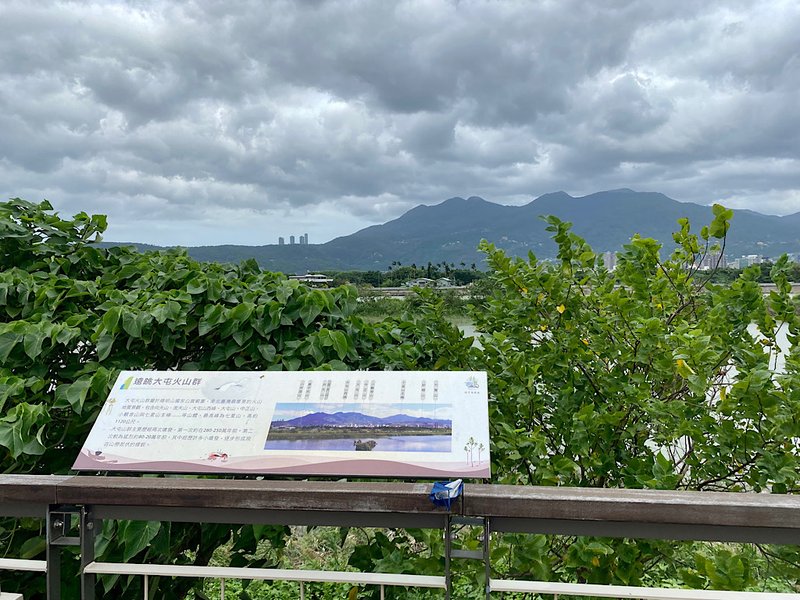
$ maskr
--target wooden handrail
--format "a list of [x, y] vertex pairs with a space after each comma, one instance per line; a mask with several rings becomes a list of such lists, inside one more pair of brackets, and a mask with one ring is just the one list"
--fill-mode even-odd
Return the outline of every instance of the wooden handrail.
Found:
[[757, 493], [712, 492], [488, 485], [473, 485], [466, 488], [465, 511], [467, 515], [491, 518], [492, 530], [626, 537], [784, 543], [797, 544], [800, 539], [800, 496]]
[[258, 510], [281, 510], [335, 512], [340, 511], [364, 512], [435, 513], [436, 509], [427, 498], [431, 485], [418, 483], [360, 483], [341, 481], [301, 481], [206, 479], [175, 477], [164, 478], [142, 477], [104, 477], [76, 476], [58, 484], [58, 497], [60, 503], [81, 504], [124, 505], [141, 504], [156, 507], [218, 508]]
[[493, 517], [528, 517], [535, 515], [540, 518], [583, 520], [624, 521], [739, 526], [780, 527], [788, 526], [800, 530], [800, 496], [759, 493], [705, 492], [661, 490], [550, 487], [494, 485], [468, 485], [466, 492], [468, 514]]
[[49, 506], [58, 503], [57, 496], [58, 485], [72, 478], [69, 476], [54, 476], [9, 474], [2, 474], [0, 478], [0, 515], [4, 516], [25, 517], [45, 517]]
[[[443, 527], [447, 512], [429, 502], [430, 483], [393, 483], [333, 481], [297, 481], [137, 477], [0, 475], [0, 513], [16, 515], [24, 506], [28, 514], [45, 514], [48, 505], [92, 505], [100, 518], [128, 515], [132, 518], [194, 520], [201, 512], [215, 520], [237, 518], [227, 522], [285, 522], [295, 524], [340, 523], [343, 516], [362, 524], [382, 523], [391, 526]], [[463, 498], [453, 503], [451, 513], [490, 518], [492, 530], [677, 539], [718, 539], [722, 541], [759, 541], [796, 544], [800, 538], [800, 496], [769, 494], [549, 487], [467, 484]]]

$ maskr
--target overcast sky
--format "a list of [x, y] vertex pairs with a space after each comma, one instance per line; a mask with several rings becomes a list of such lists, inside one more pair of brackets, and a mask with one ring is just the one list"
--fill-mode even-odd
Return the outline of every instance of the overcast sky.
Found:
[[79, 211], [109, 214], [108, 240], [190, 245], [276, 243], [278, 237], [308, 233], [313, 244], [397, 217], [418, 203], [435, 204], [449, 197], [477, 195], [500, 204], [522, 204], [546, 192], [563, 190], [575, 196], [620, 187], [662, 192], [676, 199], [782, 214], [800, 211], [800, 5], [797, 0], [696, 1], [549, 0], [532, 2], [348, 1], [47, 2], [4, 0], [0, 3], [0, 189], [4, 197], [47, 198], [66, 216]]

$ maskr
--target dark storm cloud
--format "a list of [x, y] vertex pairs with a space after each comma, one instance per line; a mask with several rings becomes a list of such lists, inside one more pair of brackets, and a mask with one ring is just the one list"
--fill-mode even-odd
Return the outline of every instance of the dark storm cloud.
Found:
[[800, 60], [796, 40], [800, 11], [795, 2], [671, 2], [647, 1], [473, 2], [411, 1], [395, 3], [345, 0], [325, 2], [64, 2], [45, 4], [11, 1], [0, 4], [0, 180], [7, 195], [48, 196], [63, 212], [108, 212], [112, 237], [176, 243], [271, 243], [280, 235], [309, 231], [316, 242], [397, 216], [419, 202], [433, 203], [453, 195], [481, 195], [493, 201], [519, 203], [556, 188], [579, 194], [618, 186], [661, 191], [681, 200], [718, 201], [778, 214], [800, 210], [800, 172], [795, 148], [800, 147]]

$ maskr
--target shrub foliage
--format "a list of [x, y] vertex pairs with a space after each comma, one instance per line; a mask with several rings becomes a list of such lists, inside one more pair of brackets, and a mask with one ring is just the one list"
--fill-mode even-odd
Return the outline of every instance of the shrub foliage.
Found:
[[[279, 370], [338, 369], [480, 369], [489, 372], [493, 479], [499, 483], [789, 493], [798, 492], [798, 440], [800, 436], [800, 359], [797, 352], [785, 354], [777, 371], [778, 340], [785, 336], [797, 348], [798, 321], [787, 278], [787, 259], [777, 260], [770, 273], [778, 289], [765, 298], [758, 285], [759, 269], [749, 269], [727, 286], [716, 285], [688, 265], [726, 236], [731, 212], [715, 206], [713, 222], [695, 235], [684, 220], [675, 236], [677, 249], [664, 259], [656, 241], [633, 237], [613, 274], [568, 224], [549, 217], [549, 226], [559, 250], [557, 263], [512, 259], [489, 243], [482, 244], [492, 271], [472, 311], [480, 346], [445, 320], [443, 299], [422, 290], [410, 313], [371, 324], [354, 315], [356, 292], [351, 286], [313, 290], [277, 274], [262, 271], [253, 260], [235, 266], [198, 263], [181, 251], [139, 253], [127, 248], [102, 249], [93, 244], [106, 228], [105, 217], [82, 214], [62, 220], [48, 204], [15, 199], [0, 205], [0, 443], [5, 473], [67, 473], [120, 369]], [[797, 581], [799, 556], [796, 547], [749, 549], [643, 541], [513, 535], [494, 543], [495, 568], [514, 576], [632, 584], [668, 581], [696, 586], [747, 590], [763, 580]], [[98, 538], [100, 559], [204, 565], [218, 546], [227, 545], [232, 565], [271, 566], [290, 533], [282, 527], [204, 525], [108, 521]], [[375, 533], [352, 553], [351, 564], [363, 569], [441, 573], [441, 540], [433, 533], [411, 530], [390, 535]], [[0, 540], [7, 556], [40, 557], [46, 548], [40, 522], [26, 519], [0, 521]], [[104, 593], [141, 598], [140, 578], [105, 578]], [[162, 597], [185, 597], [192, 583], [161, 580], [150, 585]], [[17, 575], [31, 598], [42, 593], [42, 577]], [[278, 553], [258, 551], [266, 542]]]
[[[786, 257], [777, 261], [770, 274], [778, 289], [765, 298], [758, 284], [759, 267], [750, 268], [728, 286], [711, 285], [710, 274], [692, 270], [697, 256], [714, 249], [716, 239], [724, 241], [731, 213], [716, 205], [712, 223], [695, 236], [684, 219], [674, 237], [677, 249], [664, 259], [655, 240], [634, 237], [618, 258], [617, 270], [609, 273], [592, 250], [561, 221], [549, 217], [549, 228], [558, 247], [557, 263], [512, 259], [490, 244], [484, 244], [497, 290], [473, 313], [477, 330], [484, 332], [483, 349], [475, 361], [488, 371], [495, 402], [490, 403], [493, 467], [498, 481], [512, 484], [798, 493], [800, 422], [800, 363], [798, 351], [785, 356], [784, 372], [777, 371], [780, 338], [797, 346], [799, 325], [786, 274], [789, 267]], [[721, 550], [712, 561], [706, 554], [675, 556], [675, 544], [582, 538], [529, 548], [525, 555], [539, 558], [517, 566], [521, 574], [605, 583], [637, 584], [657, 573], [693, 586], [741, 589], [757, 584], [761, 575], [749, 555]], [[789, 568], [785, 581], [797, 581], [797, 548], [764, 550], [779, 557], [774, 565]]]

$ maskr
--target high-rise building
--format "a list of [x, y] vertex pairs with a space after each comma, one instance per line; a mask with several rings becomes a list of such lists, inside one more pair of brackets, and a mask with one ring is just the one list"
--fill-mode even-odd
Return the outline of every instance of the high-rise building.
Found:
[[752, 265], [757, 264], [761, 264], [762, 261], [761, 256], [752, 254], [754, 255], [750, 255], [742, 256], [739, 260], [740, 268], [745, 268]]
[[[295, 244], [304, 245], [308, 245], [308, 234], [306, 233], [298, 236], [292, 235], [289, 236], [289, 245], [297, 245]], [[281, 236], [278, 239], [278, 245], [285, 245], [285, 238]]]
[[615, 252], [608, 251], [603, 254], [603, 261], [605, 268], [609, 271], [614, 271], [616, 267], [617, 257]]
[[699, 270], [712, 270], [718, 268], [723, 268], [727, 265], [725, 255], [718, 252], [709, 252], [698, 259], [695, 265]]

